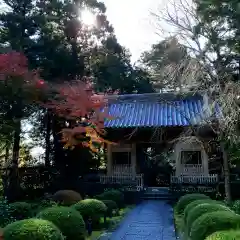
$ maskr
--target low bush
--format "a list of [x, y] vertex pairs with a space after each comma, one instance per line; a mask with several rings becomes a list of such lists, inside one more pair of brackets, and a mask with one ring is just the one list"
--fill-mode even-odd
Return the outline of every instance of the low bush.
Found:
[[6, 240], [44, 240], [42, 239], [51, 240], [64, 240], [64, 238], [62, 234], [58, 228], [52, 223], [48, 221], [39, 219], [27, 219], [23, 220], [17, 221], [8, 225], [4, 228], [3, 239]]
[[9, 213], [11, 217], [12, 218], [16, 220], [21, 220], [33, 217], [32, 208], [31, 204], [24, 202], [15, 202], [10, 204], [9, 205]]
[[184, 211], [187, 205], [196, 200], [205, 199], [210, 199], [209, 197], [203, 194], [197, 194], [193, 193], [195, 194], [187, 194], [181, 197], [177, 203], [176, 206], [176, 213], [179, 214], [183, 214]]
[[85, 199], [73, 205], [72, 207], [78, 211], [82, 216], [85, 222], [87, 222], [89, 218], [91, 218], [94, 228], [99, 222], [100, 218], [104, 216], [105, 215], [107, 211], [107, 207], [106, 206], [102, 201], [95, 199]]
[[219, 201], [217, 201], [210, 199], [202, 199], [200, 200], [196, 200], [190, 203], [185, 207], [184, 214], [184, 223], [186, 224], [189, 213], [192, 209], [201, 204], [208, 203], [219, 204], [224, 205], [224, 203]]
[[50, 221], [59, 228], [62, 233], [66, 239], [67, 240], [84, 240], [85, 238], [85, 224], [83, 219], [79, 212], [72, 208], [68, 207], [52, 207], [44, 210], [40, 212], [37, 216], [37, 218], [39, 218]]
[[240, 227], [240, 216], [230, 211], [216, 211], [214, 212], [206, 213], [201, 216], [197, 219], [196, 219], [192, 225], [192, 226], [190, 234], [190, 238], [193, 240], [202, 240], [206, 238], [215, 232], [219, 231], [228, 230], [239, 229]]
[[234, 211], [238, 214], [240, 214], [240, 200], [236, 200], [236, 202], [235, 200], [232, 206], [233, 211]]
[[111, 200], [117, 203], [118, 207], [121, 208], [124, 206], [124, 195], [121, 191], [117, 190], [113, 190], [115, 189], [111, 190], [108, 190], [101, 194], [96, 196], [96, 199], [103, 200]]
[[34, 203], [31, 203], [32, 211], [34, 214], [34, 215], [38, 214], [38, 213], [46, 208], [53, 207], [53, 206], [57, 206], [57, 203], [53, 201], [49, 200], [42, 200], [42, 201]]
[[9, 224], [15, 221], [15, 219], [11, 217], [9, 209], [9, 205], [7, 201], [7, 200], [4, 199], [0, 201], [0, 227], [4, 227]]
[[107, 209], [106, 214], [107, 216], [111, 217], [114, 210], [118, 210], [118, 206], [117, 206], [116, 202], [115, 202], [111, 200], [102, 200], [102, 202], [106, 205]]
[[185, 229], [187, 232], [188, 233], [189, 233], [194, 222], [195, 221], [200, 217], [206, 213], [208, 213], [216, 211], [231, 211], [228, 207], [220, 204], [212, 203], [203, 203], [191, 209], [186, 220]]
[[207, 237], [206, 240], [236, 240], [240, 239], [240, 231], [228, 230], [230, 231], [222, 231], [216, 232]]
[[52, 200], [62, 205], [66, 206], [70, 206], [78, 202], [83, 199], [79, 193], [72, 190], [59, 190], [52, 196]]

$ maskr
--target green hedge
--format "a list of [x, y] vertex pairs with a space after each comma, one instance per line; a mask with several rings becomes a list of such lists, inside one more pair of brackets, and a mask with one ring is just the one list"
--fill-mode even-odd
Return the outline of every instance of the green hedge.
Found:
[[216, 232], [206, 238], [206, 240], [236, 240], [240, 239], [240, 231], [237, 231], [231, 230], [229, 231], [222, 231]]
[[179, 214], [183, 214], [184, 211], [187, 205], [196, 200], [205, 199], [210, 199], [209, 197], [203, 194], [187, 194], [183, 196], [179, 199], [179, 200], [176, 205], [176, 213]]
[[28, 203], [24, 202], [15, 202], [10, 204], [9, 205], [9, 213], [12, 219], [19, 220], [28, 219], [26, 218], [31, 218], [33, 215], [32, 209], [32, 205]]
[[191, 229], [190, 236], [191, 240], [202, 240], [206, 238], [215, 232], [219, 231], [228, 230], [239, 229], [240, 227], [240, 216], [230, 211], [214, 211], [216, 212], [206, 213], [204, 214], [194, 221], [194, 222]]
[[4, 200], [0, 200], [0, 227], [4, 227], [9, 224], [15, 221], [15, 219], [10, 215], [10, 211], [9, 202], [8, 204], [7, 200], [3, 199]]
[[124, 206], [124, 195], [121, 191], [117, 190], [108, 190], [103, 193], [96, 196], [96, 199], [103, 200], [111, 200], [117, 203], [118, 207], [120, 208]]
[[60, 230], [66, 238], [66, 240], [84, 240], [85, 238], [85, 224], [83, 219], [79, 212], [72, 208], [68, 207], [52, 207], [44, 210], [40, 212], [37, 216], [39, 218], [44, 219], [50, 221], [56, 225]]
[[240, 200], [236, 200], [236, 202], [235, 200], [232, 206], [233, 211], [234, 211], [238, 214], [240, 214]]
[[3, 239], [6, 240], [58, 240], [64, 240], [64, 238], [62, 234], [58, 228], [52, 223], [48, 221], [40, 219], [27, 219], [23, 220], [17, 221], [8, 225], [4, 228]]
[[43, 201], [38, 202], [40, 201], [37, 201], [33, 203], [31, 203], [32, 213], [33, 211], [34, 215], [38, 214], [38, 213], [46, 208], [52, 207], [54, 206], [58, 206], [56, 202], [49, 200], [41, 200]]
[[184, 214], [184, 223], [186, 224], [189, 213], [192, 209], [201, 204], [206, 203], [215, 203], [224, 205], [225, 204], [219, 201], [217, 201], [210, 199], [202, 199], [200, 200], [196, 200], [190, 203], [185, 207]]
[[93, 225], [98, 224], [99, 221], [101, 217], [102, 217], [106, 214], [107, 210], [107, 208], [105, 204], [101, 201], [96, 199], [85, 199], [73, 205], [72, 207], [78, 211], [82, 216], [85, 222], [87, 222], [89, 218], [91, 218], [93, 222]]
[[216, 211], [231, 211], [228, 207], [220, 204], [212, 203], [205, 203], [198, 205], [191, 209], [186, 220], [185, 228], [187, 232], [188, 233], [189, 233], [194, 222], [195, 221], [201, 216], [206, 213], [208, 213]]

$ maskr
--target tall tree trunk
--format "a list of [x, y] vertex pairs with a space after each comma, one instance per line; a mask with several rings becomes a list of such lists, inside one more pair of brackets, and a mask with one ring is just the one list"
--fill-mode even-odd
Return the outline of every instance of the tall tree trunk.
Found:
[[223, 164], [224, 178], [225, 194], [225, 199], [229, 204], [231, 201], [231, 195], [230, 180], [230, 176], [229, 165], [227, 153], [223, 142], [220, 143], [222, 153], [223, 155]]
[[13, 147], [12, 164], [14, 167], [18, 167], [18, 163], [20, 147], [20, 142], [21, 126], [21, 119], [18, 119], [16, 122], [15, 133], [14, 131]]
[[18, 163], [20, 146], [20, 142], [21, 126], [21, 120], [22, 119], [18, 118], [16, 123], [13, 141], [13, 150], [12, 161], [12, 165], [9, 171], [8, 177], [8, 181], [7, 198], [10, 202], [18, 200], [20, 196], [20, 185], [18, 167]]
[[46, 128], [45, 145], [45, 165], [46, 167], [50, 167], [50, 158], [51, 144], [50, 140], [51, 132], [51, 127], [52, 123], [51, 125], [52, 120], [51, 118], [51, 114], [49, 110], [47, 110], [46, 117]]
[[9, 157], [10, 152], [9, 154], [10, 148], [10, 147], [9, 143], [6, 144], [5, 153], [5, 165], [6, 167], [8, 165]]

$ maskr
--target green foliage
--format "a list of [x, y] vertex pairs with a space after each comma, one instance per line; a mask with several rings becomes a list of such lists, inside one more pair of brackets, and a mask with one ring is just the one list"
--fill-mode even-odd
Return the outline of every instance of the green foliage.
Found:
[[94, 224], [98, 224], [100, 217], [102, 217], [106, 214], [107, 208], [105, 204], [101, 201], [96, 199], [85, 199], [73, 205], [74, 210], [75, 209], [82, 215], [85, 222], [90, 218], [91, 218]]
[[53, 195], [52, 199], [56, 202], [62, 205], [69, 206], [74, 204], [78, 202], [83, 199], [79, 193], [72, 190], [59, 190]]
[[107, 209], [107, 213], [106, 211], [107, 216], [112, 216], [113, 210], [117, 210], [118, 208], [117, 203], [112, 200], [100, 200], [106, 205]]
[[32, 217], [32, 208], [31, 204], [24, 202], [17, 202], [9, 204], [9, 210], [11, 217], [17, 220], [20, 220]]
[[0, 227], [4, 227], [9, 224], [15, 221], [16, 219], [11, 216], [10, 211], [9, 205], [7, 201], [4, 199], [0, 201]]
[[240, 231], [234, 230], [236, 231], [232, 230], [228, 230], [230, 231], [219, 231], [212, 234], [205, 239], [208, 240], [236, 240], [240, 239]]
[[[194, 69], [193, 58], [188, 54], [187, 47], [179, 43], [178, 39], [175, 37], [169, 37], [158, 43], [153, 45], [149, 51], [145, 51], [141, 56], [141, 62], [145, 68], [149, 70], [153, 76], [152, 79], [153, 83], [156, 88], [161, 89], [165, 87], [176, 90], [179, 86], [183, 86], [194, 83], [187, 82], [187, 77], [191, 68]], [[195, 79], [196, 82], [199, 79]]]
[[45, 209], [45, 208], [54, 207], [52, 206], [57, 206], [57, 203], [53, 201], [47, 200], [42, 200], [42, 201], [34, 203], [31, 203], [32, 208], [32, 212], [35, 214], [36, 214]]
[[133, 67], [131, 63], [129, 51], [119, 44], [115, 36], [111, 36], [102, 42], [103, 46], [100, 46], [94, 57], [92, 57], [91, 65], [93, 73], [95, 77], [95, 83], [97, 91], [106, 91], [106, 89], [118, 90], [122, 94], [127, 93], [131, 93], [135, 92], [140, 93], [153, 92], [152, 84], [151, 86], [150, 81], [150, 76], [147, 71], [139, 68]]
[[227, 230], [238, 229], [240, 226], [240, 216], [230, 211], [217, 211], [213, 212], [207, 213], [204, 214], [195, 221], [194, 222], [192, 226], [190, 234], [190, 238], [193, 240], [202, 240], [204, 239], [213, 233], [218, 231]]
[[61, 233], [59, 229], [52, 223], [48, 221], [40, 219], [29, 219], [25, 220], [22, 220], [12, 223], [5, 227], [3, 236], [4, 240], [44, 240], [42, 239], [49, 240], [64, 240], [64, 238]]
[[238, 214], [240, 214], [240, 200], [236, 200], [236, 202], [235, 200], [232, 206], [233, 211], [234, 211]]
[[182, 214], [184, 211], [187, 205], [196, 200], [205, 199], [210, 199], [209, 197], [203, 194], [197, 194], [193, 193], [195, 194], [187, 194], [181, 197], [177, 203], [176, 206], [176, 210], [177, 214]]
[[196, 220], [200, 217], [206, 213], [208, 213], [218, 211], [231, 211], [228, 207], [217, 203], [212, 203], [208, 202], [210, 203], [204, 203], [197, 206], [196, 206], [189, 211], [188, 216], [186, 220], [186, 229], [189, 234], [191, 230], [191, 228]]
[[112, 189], [113, 190], [108, 190], [101, 194], [96, 196], [97, 199], [102, 200], [111, 200], [117, 203], [118, 207], [120, 208], [124, 206], [124, 195], [121, 191]]
[[66, 238], [66, 240], [84, 240], [85, 238], [85, 224], [83, 219], [79, 212], [72, 208], [68, 207], [52, 207], [44, 210], [40, 212], [37, 216], [39, 218], [47, 220], [51, 222], [59, 228], [62, 233]]
[[188, 222], [187, 221], [188, 216], [190, 211], [197, 206], [201, 204], [208, 203], [212, 204], [216, 203], [217, 204], [223, 204], [223, 205], [225, 204], [219, 201], [215, 201], [211, 199], [202, 199], [200, 200], [196, 200], [192, 202], [187, 205], [184, 211], [184, 223]]

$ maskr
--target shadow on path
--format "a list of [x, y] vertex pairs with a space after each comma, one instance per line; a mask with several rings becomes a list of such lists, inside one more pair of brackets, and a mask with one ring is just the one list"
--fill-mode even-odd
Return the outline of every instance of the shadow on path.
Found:
[[173, 211], [171, 206], [164, 201], [150, 200], [152, 201], [145, 201], [132, 210], [125, 218], [122, 223], [116, 231], [112, 233], [112, 235], [107, 239], [114, 240], [176, 240], [174, 225], [173, 216]]

